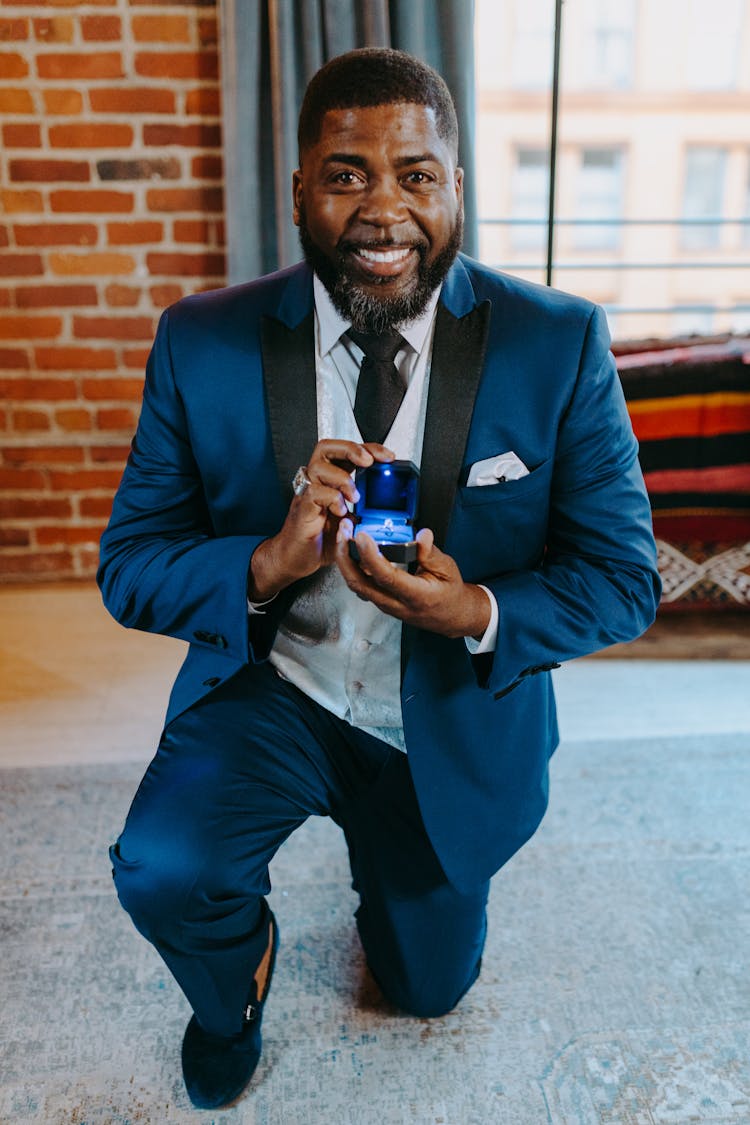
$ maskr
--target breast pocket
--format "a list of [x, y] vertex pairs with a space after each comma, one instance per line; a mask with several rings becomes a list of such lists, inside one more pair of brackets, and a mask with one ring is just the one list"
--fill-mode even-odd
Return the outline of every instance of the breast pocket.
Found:
[[511, 571], [537, 566], [541, 559], [546, 541], [553, 462], [551, 457], [519, 480], [483, 486], [463, 486], [458, 489], [449, 534], [449, 544], [466, 581], [477, 581]]
[[463, 486], [458, 489], [459, 501], [463, 507], [501, 502], [513, 503], [523, 499], [543, 487], [549, 488], [552, 473], [553, 459], [549, 458], [519, 480], [503, 481], [490, 485]]

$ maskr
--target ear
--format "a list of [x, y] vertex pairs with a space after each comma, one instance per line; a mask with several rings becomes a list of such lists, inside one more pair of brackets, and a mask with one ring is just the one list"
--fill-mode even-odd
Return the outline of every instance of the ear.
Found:
[[302, 170], [298, 169], [293, 172], [293, 208], [292, 217], [295, 225], [299, 227], [300, 211], [302, 200], [303, 187], [302, 180]]
[[463, 212], [463, 192], [464, 170], [460, 166], [455, 169], [454, 178], [454, 183], [457, 201], [459, 207]]

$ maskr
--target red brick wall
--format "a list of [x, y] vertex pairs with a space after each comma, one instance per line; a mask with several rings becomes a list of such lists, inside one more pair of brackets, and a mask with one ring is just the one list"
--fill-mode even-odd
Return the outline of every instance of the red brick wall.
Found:
[[216, 13], [212, 1], [152, 4], [138, 0], [14, 0], [0, 0], [0, 204], [0, 582], [91, 577], [96, 567], [98, 539], [107, 518], [137, 418], [145, 361], [160, 310], [186, 293], [224, 284], [222, 178]]

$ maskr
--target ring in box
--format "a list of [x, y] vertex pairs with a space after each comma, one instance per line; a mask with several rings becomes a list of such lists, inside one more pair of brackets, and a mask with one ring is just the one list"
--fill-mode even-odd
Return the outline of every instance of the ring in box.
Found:
[[355, 525], [354, 536], [349, 545], [350, 555], [356, 560], [360, 559], [355, 537], [359, 531], [364, 531], [374, 539], [384, 557], [392, 562], [409, 563], [417, 558], [414, 524], [417, 506], [419, 470], [412, 461], [397, 460], [390, 462], [374, 462], [369, 468], [356, 470], [355, 482], [360, 498], [354, 506], [352, 517]]

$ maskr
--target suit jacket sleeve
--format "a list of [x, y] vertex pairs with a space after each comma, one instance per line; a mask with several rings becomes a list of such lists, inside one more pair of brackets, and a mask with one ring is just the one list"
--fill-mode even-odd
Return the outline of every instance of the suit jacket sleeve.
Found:
[[500, 617], [498, 639], [494, 657], [478, 657], [480, 680], [498, 696], [514, 688], [523, 678], [614, 643], [631, 640], [642, 633], [653, 621], [661, 590], [657, 567], [650, 507], [637, 457], [637, 447], [609, 343], [609, 335], [603, 310], [595, 307], [587, 327], [573, 392], [559, 425], [551, 488], [550, 512], [544, 558], [536, 569], [509, 573], [486, 581], [498, 601]]
[[107, 609], [124, 626], [169, 635], [225, 654], [243, 662], [267, 657], [283, 598], [273, 612], [253, 618], [252, 627], [248, 621], [246, 597], [248, 569], [252, 553], [265, 536], [246, 535], [216, 536], [190, 440], [188, 421], [175, 379], [170, 344], [170, 311], [163, 313], [147, 366], [141, 417], [108, 526], [102, 538], [98, 580]]

